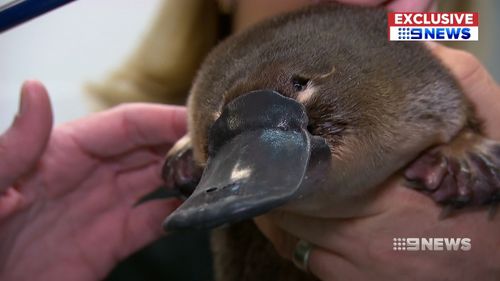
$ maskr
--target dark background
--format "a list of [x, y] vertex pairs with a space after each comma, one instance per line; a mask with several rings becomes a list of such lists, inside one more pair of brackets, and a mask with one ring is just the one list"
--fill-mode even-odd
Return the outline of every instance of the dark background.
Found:
[[205, 231], [192, 232], [183, 233], [173, 233], [157, 241], [131, 256], [119, 264], [104, 281], [145, 281], [209, 281], [213, 280], [213, 275], [211, 255], [209, 249], [209, 232]]

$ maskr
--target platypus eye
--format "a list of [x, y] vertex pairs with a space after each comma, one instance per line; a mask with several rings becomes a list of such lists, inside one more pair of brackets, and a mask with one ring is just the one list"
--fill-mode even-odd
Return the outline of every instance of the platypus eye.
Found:
[[308, 83], [309, 83], [309, 79], [299, 76], [293, 76], [291, 80], [291, 82], [295, 91], [302, 91], [306, 88]]

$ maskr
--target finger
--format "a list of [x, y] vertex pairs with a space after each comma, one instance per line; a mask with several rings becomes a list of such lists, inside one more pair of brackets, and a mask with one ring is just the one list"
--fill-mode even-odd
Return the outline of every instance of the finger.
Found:
[[156, 189], [163, 183], [160, 175], [161, 163], [159, 162], [137, 169], [121, 173], [116, 176], [116, 182], [122, 198], [116, 197], [120, 204], [126, 202], [130, 206], [135, 205], [139, 199]]
[[114, 170], [118, 172], [124, 172], [128, 170], [131, 170], [146, 166], [147, 165], [161, 162], [164, 158], [165, 153], [159, 155], [156, 151], [149, 149], [138, 149], [118, 156], [112, 157], [106, 160], [106, 161], [114, 166]]
[[[350, 272], [354, 272], [352, 264], [351, 264], [340, 254], [316, 245], [310, 241], [304, 238], [301, 239], [311, 243], [311, 247], [309, 255], [308, 270], [315, 276], [323, 280], [336, 280], [334, 276], [352, 276], [344, 274], [348, 267]], [[281, 229], [273, 222], [267, 214], [254, 219], [257, 225], [264, 235], [271, 241], [279, 255], [291, 261], [299, 240]]]
[[26, 81], [23, 85], [21, 91], [21, 98], [19, 111], [11, 126], [5, 133], [0, 136], [0, 191], [4, 190], [20, 177], [31, 169], [36, 164], [37, 160], [45, 150], [50, 134], [53, 122], [50, 101], [47, 91], [41, 83], [37, 81]]
[[118, 155], [139, 147], [146, 146], [155, 146], [174, 142], [186, 133], [186, 115], [185, 108], [176, 106], [145, 104], [131, 104], [119, 106], [113, 109], [94, 114], [90, 116], [64, 125], [61, 129], [68, 131], [81, 148], [88, 153], [100, 157], [106, 157]]
[[[364, 233], [363, 229], [359, 226], [365, 218], [347, 219], [328, 219], [311, 217], [279, 211], [269, 213], [270, 220], [280, 229], [292, 236], [298, 238], [327, 249], [335, 249], [341, 252], [348, 252], [352, 250], [347, 248], [353, 241], [357, 240], [360, 233]], [[291, 253], [290, 249], [295, 247], [296, 241], [284, 239], [285, 243], [284, 247], [289, 247], [285, 251]]]
[[273, 244], [278, 253], [283, 257], [290, 260], [299, 238], [320, 247], [342, 251], [350, 251], [353, 249], [347, 249], [345, 245], [353, 245], [352, 241], [356, 240], [358, 234], [364, 231], [358, 231], [358, 225], [355, 220], [329, 219], [310, 217], [279, 211], [275, 211], [256, 219], [256, 223], [264, 234]]
[[437, 2], [434, 0], [422, 0], [418, 1], [410, 0], [391, 0], [393, 1], [388, 1], [386, 4], [387, 9], [388, 9], [392, 11], [413, 12], [430, 11], [435, 10], [436, 6], [435, 8]]
[[[95, 159], [95, 161], [89, 161], [88, 155], [84, 155], [77, 153], [73, 153], [69, 158], [66, 151], [74, 148], [68, 149], [63, 142], [57, 142], [56, 139], [62, 139], [58, 137], [59, 133], [57, 128], [51, 138], [51, 142], [46, 150], [56, 156], [47, 161], [58, 164], [58, 168], [45, 171], [44, 180], [51, 183], [50, 189], [56, 194], [64, 194], [67, 192], [71, 192], [80, 184], [83, 179], [89, 179], [89, 175], [95, 172], [96, 168], [105, 167], [108, 174], [110, 173], [118, 175], [122, 175], [135, 170], [139, 170], [148, 165], [154, 165], [158, 175], [154, 177], [160, 181], [159, 174], [163, 163], [165, 152], [164, 146], [146, 147], [130, 151], [122, 154], [101, 159]], [[36, 192], [41, 190], [26, 189], [25, 195], [33, 191]], [[40, 191], [45, 192], [45, 190]]]
[[500, 139], [499, 121], [500, 119], [500, 88], [485, 68], [476, 57], [471, 54], [464, 51], [449, 48], [436, 43], [427, 44], [431, 51], [447, 66], [458, 81], [466, 96], [471, 100], [475, 107], [480, 118], [485, 121], [485, 133], [489, 136], [496, 139]]

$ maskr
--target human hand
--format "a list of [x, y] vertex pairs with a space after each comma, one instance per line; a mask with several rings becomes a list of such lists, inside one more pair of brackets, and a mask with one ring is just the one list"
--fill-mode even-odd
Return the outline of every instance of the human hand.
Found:
[[125, 105], [59, 126], [51, 132], [52, 116], [49, 98], [45, 89], [40, 83], [32, 81], [23, 84], [20, 111], [10, 129], [0, 137], [0, 280], [102, 280], [117, 262], [162, 235], [161, 223], [166, 215], [173, 211], [181, 202], [176, 199], [153, 201], [134, 207], [138, 199], [161, 185], [160, 171], [165, 151], [186, 132], [185, 110], [180, 107], [143, 104]]
[[[383, 190], [359, 216], [345, 219], [322, 219], [291, 214], [280, 211], [275, 211], [268, 215], [257, 218], [256, 223], [263, 232], [273, 243], [280, 254], [286, 258], [290, 259], [298, 239], [310, 242], [314, 245], [310, 253], [309, 262], [309, 271], [322, 280], [497, 280], [500, 275], [500, 219], [498, 215], [489, 221], [486, 209], [463, 211], [445, 219], [439, 219], [442, 209], [429, 198], [404, 186], [397, 178], [391, 178], [384, 185]], [[478, 114], [485, 122], [485, 133], [491, 138], [500, 140], [500, 88], [476, 58], [465, 52], [451, 49], [435, 44], [430, 44], [431, 49], [451, 71], [460, 83], [466, 95], [477, 107]], [[471, 238], [471, 251], [414, 251], [393, 251], [393, 241], [395, 237], [454, 238]]]

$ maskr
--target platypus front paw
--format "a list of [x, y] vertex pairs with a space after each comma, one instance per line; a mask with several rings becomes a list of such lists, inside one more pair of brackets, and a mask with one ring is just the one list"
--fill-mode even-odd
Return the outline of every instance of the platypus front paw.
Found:
[[466, 206], [494, 204], [500, 201], [500, 143], [485, 138], [470, 132], [462, 134], [451, 143], [433, 148], [422, 155], [405, 169], [404, 175], [410, 185], [428, 194], [436, 202], [458, 208]]
[[174, 145], [167, 155], [162, 171], [162, 175], [166, 188], [174, 188], [179, 190], [184, 196], [188, 197], [193, 192], [201, 177], [202, 173], [202, 168], [198, 166], [194, 159], [190, 138], [188, 136], [184, 136]]

